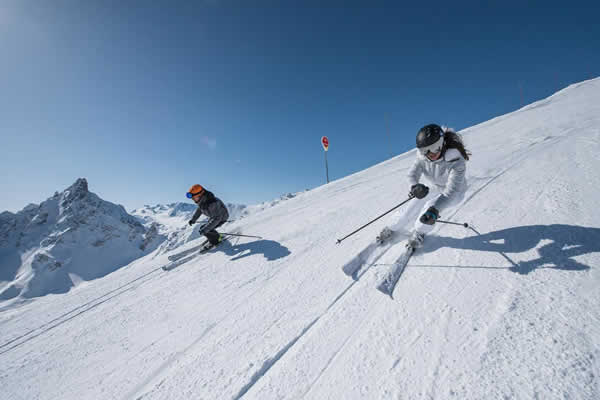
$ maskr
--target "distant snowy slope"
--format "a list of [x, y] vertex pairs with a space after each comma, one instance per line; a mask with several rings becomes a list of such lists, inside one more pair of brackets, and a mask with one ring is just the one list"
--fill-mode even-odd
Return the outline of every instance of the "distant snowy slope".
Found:
[[30, 205], [16, 214], [5, 212], [0, 215], [0, 298], [5, 299], [17, 296], [30, 297], [40, 296], [49, 293], [63, 293], [80, 282], [100, 277], [150, 252], [159, 244], [160, 238], [155, 228], [145, 228], [122, 207], [103, 200], [89, 190], [86, 179], [78, 179], [72, 186], [48, 199], [40, 205]]
[[[198, 246], [198, 238], [169, 253], [145, 256], [108, 275], [60, 296], [45, 296], [35, 301], [0, 306], [0, 380], [4, 397], [12, 399], [235, 399], [600, 399], [600, 191], [600, 78], [572, 86], [549, 98], [463, 131], [466, 144], [473, 154], [467, 168], [468, 190], [464, 201], [455, 210], [441, 212], [444, 220], [469, 223], [473, 229], [437, 223], [422, 248], [412, 257], [391, 298], [374, 289], [377, 280], [404, 250], [403, 237], [377, 252], [371, 246], [377, 233], [386, 225], [405, 231], [419, 215], [424, 201], [414, 200], [336, 246], [336, 240], [407, 198], [406, 174], [415, 157], [414, 150], [355, 174], [317, 188], [228, 225], [227, 229], [260, 236], [264, 239], [236, 238], [203, 255], [191, 253], [175, 270], [162, 271], [169, 257]], [[341, 269], [350, 262], [362, 267], [355, 280], [347, 277]], [[33, 218], [28, 210], [18, 221]]]
[[171, 228], [175, 226], [179, 227], [188, 221], [195, 211], [197, 207], [191, 203], [170, 203], [172, 204], [150, 206], [146, 205], [141, 208], [131, 211], [131, 215], [138, 217], [145, 224], [151, 225], [153, 223], [157, 223], [165, 228]]

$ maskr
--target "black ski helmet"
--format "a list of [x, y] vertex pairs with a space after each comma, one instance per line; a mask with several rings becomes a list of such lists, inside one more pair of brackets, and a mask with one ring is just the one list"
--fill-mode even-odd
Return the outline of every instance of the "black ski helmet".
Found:
[[443, 136], [443, 132], [442, 128], [438, 125], [434, 124], [430, 124], [421, 128], [418, 132], [416, 138], [416, 145], [423, 154], [425, 154], [429, 151], [435, 153], [442, 150], [444, 140]]

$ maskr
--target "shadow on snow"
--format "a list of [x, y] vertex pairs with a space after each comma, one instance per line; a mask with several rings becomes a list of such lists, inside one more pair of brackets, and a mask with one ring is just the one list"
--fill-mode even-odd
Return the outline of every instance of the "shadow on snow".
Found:
[[[512, 264], [511, 270], [516, 273], [527, 274], [545, 265], [550, 265], [557, 269], [576, 271], [588, 271], [591, 267], [574, 259], [574, 257], [595, 252], [600, 252], [600, 229], [587, 227], [558, 224], [551, 225], [536, 225], [515, 227], [458, 239], [450, 237], [438, 236], [433, 240], [426, 241], [424, 247], [419, 251], [432, 252], [443, 247], [481, 251], [498, 252]], [[537, 249], [539, 257], [529, 261], [515, 262], [505, 254], [508, 253], [522, 253], [535, 248], [543, 241], [549, 241]]]
[[223, 252], [227, 255], [233, 257], [231, 260], [233, 261], [257, 254], [262, 254], [268, 261], [272, 261], [286, 257], [291, 254], [288, 248], [276, 241], [263, 239], [241, 244], [224, 243], [216, 249]]

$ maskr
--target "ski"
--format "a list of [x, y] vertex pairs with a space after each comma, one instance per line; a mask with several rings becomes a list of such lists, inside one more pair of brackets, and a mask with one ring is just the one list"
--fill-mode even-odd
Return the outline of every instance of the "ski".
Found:
[[220, 245], [226, 241], [225, 237], [221, 242], [217, 243], [218, 244], [207, 243], [200, 248], [198, 252], [198, 254], [202, 254], [207, 252], [216, 247]]
[[349, 262], [342, 267], [342, 271], [348, 276], [353, 277], [355, 280], [358, 272], [364, 264], [366, 264], [375, 257], [378, 256], [373, 253], [380, 253], [375, 251], [380, 247], [377, 243], [371, 243], [365, 248], [355, 257]]
[[390, 267], [388, 271], [378, 283], [376, 288], [383, 293], [391, 297], [394, 290], [395, 286], [402, 274], [407, 264], [415, 250], [412, 246], [407, 246], [405, 250], [396, 260]]
[[389, 228], [384, 228], [380, 234], [376, 237], [375, 242], [370, 244], [365, 248], [355, 257], [349, 262], [342, 267], [344, 273], [356, 280], [359, 272], [364, 265], [370, 265], [376, 262], [380, 257], [403, 237], [407, 236], [404, 231], [392, 230]]
[[193, 249], [198, 251], [194, 253], [186, 253], [187, 257], [180, 257], [170, 262], [161, 268], [165, 271], [169, 271], [191, 260], [197, 256], [206, 253], [226, 241], [224, 240], [217, 244], [213, 245], [209, 243], [203, 244], [198, 250], [198, 246]]
[[191, 260], [197, 256], [197, 254], [191, 254], [186, 257], [180, 258], [174, 261], [170, 261], [167, 265], [162, 266], [162, 270], [165, 271], [169, 271]]
[[391, 241], [382, 242], [376, 241], [375, 243], [371, 243], [349, 262], [342, 267], [343, 272], [348, 276], [349, 276], [356, 280], [358, 278], [358, 274], [364, 265], [371, 265], [377, 261], [395, 243]]
[[173, 255], [168, 256], [168, 260], [171, 261], [176, 261], [182, 258], [199, 250], [209, 243], [207, 239], [204, 242], [197, 246], [195, 246], [189, 249], [185, 250]]

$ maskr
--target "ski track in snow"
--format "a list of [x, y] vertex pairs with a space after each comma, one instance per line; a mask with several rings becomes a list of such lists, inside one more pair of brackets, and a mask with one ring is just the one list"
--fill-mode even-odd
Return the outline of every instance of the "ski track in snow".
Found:
[[[368, 268], [363, 271], [357, 271], [359, 274], [354, 281], [349, 284], [329, 305], [324, 312], [303, 328], [299, 335], [295, 337], [272, 356], [267, 359], [263, 364], [251, 377], [234, 398], [239, 399], [243, 397], [275, 364], [283, 358], [285, 354], [323, 318], [335, 305], [340, 300], [352, 289], [362, 275], [367, 274]], [[169, 368], [173, 364], [186, 353], [190, 351], [210, 329], [203, 333], [199, 339], [182, 351], [177, 352], [177, 356], [170, 359], [153, 372], [141, 385], [131, 392], [127, 394], [124, 398], [134, 398], [139, 399], [144, 398], [147, 394], [153, 390], [152, 386], [156, 387], [160, 387], [166, 376]], [[362, 254], [356, 257], [361, 259], [369, 267], [382, 257], [389, 248], [389, 247], [382, 252], [373, 254], [372, 248], [368, 255]], [[240, 305], [244, 303], [255, 294], [261, 291], [262, 288], [252, 293], [249, 297], [240, 302]], [[227, 316], [210, 327], [213, 328], [228, 317]], [[258, 278], [255, 277], [250, 280], [254, 281]], [[269, 331], [269, 327], [264, 331]]]
[[[191, 344], [190, 344], [180, 351], [178, 351], [173, 354], [164, 362], [144, 379], [139, 385], [134, 387], [132, 391], [126, 394], [123, 398], [124, 400], [129, 399], [142, 399], [145, 397], [146, 393], [151, 391], [156, 387], [160, 387], [168, 375], [167, 373], [179, 359], [196, 346], [218, 323], [210, 324]], [[158, 379], [159, 383], [155, 383]]]
[[[113, 299], [131, 290], [134, 290], [154, 277], [150, 276], [162, 268], [157, 268], [117, 288], [106, 293], [99, 297], [85, 303], [35, 328], [0, 345], [0, 356], [34, 339], [51, 331], [51, 330], [60, 326]], [[136, 287], [131, 285], [137, 282]]]
[[[354, 286], [358, 281], [361, 276], [367, 273], [367, 269], [357, 276], [355, 280], [351, 283], [331, 302], [323, 313], [318, 316], [303, 329], [299, 335], [294, 338], [271, 358], [267, 360], [259, 370], [254, 374], [250, 380], [234, 398], [237, 400], [242, 398], [261, 378], [265, 376], [270, 369], [274, 366], [276, 362], [280, 361], [289, 350], [319, 322], [322, 318], [327, 316], [327, 314]], [[369, 257], [373, 255], [373, 250], [367, 255], [363, 254], [362, 252], [356, 257], [362, 261], [366, 258], [367, 265], [369, 267], [379, 259], [384, 253], [376, 253], [374, 257]], [[358, 271], [355, 271], [354, 276]]]
[[[332, 355], [328, 359], [324, 367], [320, 369], [316, 378], [308, 385], [308, 389], [302, 394], [301, 398], [304, 399], [305, 398], [310, 395], [311, 391], [318, 383], [324, 375], [324, 374], [334, 362], [338, 356], [342, 351], [355, 337], [354, 332], [358, 332], [362, 331], [364, 325], [372, 319], [367, 316], [359, 319], [359, 323], [355, 330], [351, 331], [347, 336], [342, 342], [340, 347], [334, 350]], [[376, 304], [372, 307], [379, 308], [378, 304], [386, 299], [382, 297], [376, 301]]]
[[[123, 399], [127, 399], [134, 398], [139, 399], [143, 398], [157, 387], [160, 387], [164, 381], [168, 376], [168, 371], [173, 364], [192, 350], [210, 330], [214, 328], [228, 318], [230, 317], [227, 314], [225, 317], [213, 324], [202, 333], [194, 342], [183, 349], [176, 352], [176, 356], [170, 358], [151, 373], [140, 386], [135, 388], [132, 392], [127, 394]], [[255, 295], [261, 291], [262, 287], [253, 292], [246, 298], [241, 301], [233, 308], [234, 310], [249, 300]], [[269, 370], [266, 366], [264, 370]], [[273, 363], [277, 361], [276, 357]]]
[[[173, 365], [176, 361], [191, 351], [210, 330], [230, 317], [227, 313], [224, 317], [215, 323], [208, 329], [195, 341], [184, 349], [178, 352], [176, 357], [170, 358], [155, 370], [150, 375], [141, 385], [124, 397], [124, 399], [131, 398], [141, 399], [153, 391], [156, 387], [160, 387], [168, 375], [169, 367]], [[300, 335], [295, 338], [272, 357], [267, 360], [259, 370], [255, 373], [236, 398], [240, 397], [254, 385], [295, 343], [301, 337], [317, 322], [320, 317], [318, 317], [304, 328]], [[254, 291], [247, 297], [240, 301], [236, 306], [231, 309], [237, 310], [242, 304], [246, 304], [250, 299], [263, 290], [264, 284]], [[236, 288], [242, 287], [253, 281], [254, 282], [265, 275], [263, 272], [251, 278], [248, 282], [244, 283]], [[274, 272], [263, 281], [265, 284], [279, 273], [283, 271], [286, 267], [283, 267], [279, 270]], [[351, 283], [338, 298], [344, 295], [355, 283]], [[211, 267], [210, 265], [200, 268], [196, 268], [197, 273]], [[176, 270], [171, 270], [166, 273], [171, 273]], [[191, 259], [198, 257], [195, 254]], [[332, 305], [338, 300], [336, 298]], [[269, 331], [269, 327], [264, 331]]]

